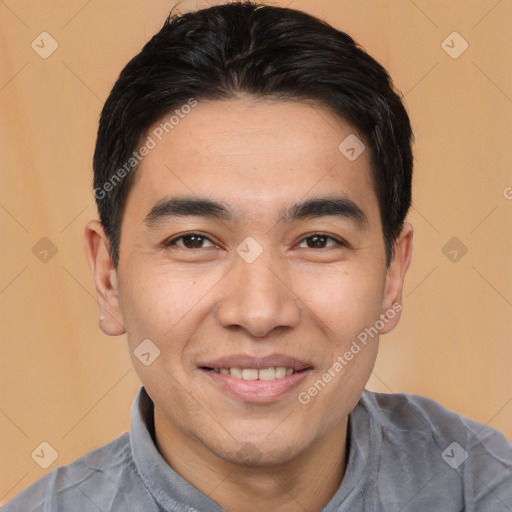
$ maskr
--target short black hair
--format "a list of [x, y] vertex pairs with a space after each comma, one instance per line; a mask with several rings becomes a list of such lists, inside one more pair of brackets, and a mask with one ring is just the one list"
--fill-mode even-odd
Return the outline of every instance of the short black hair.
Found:
[[[118, 267], [123, 208], [141, 155], [136, 151], [151, 126], [173, 111], [179, 114], [199, 100], [227, 100], [249, 95], [257, 100], [313, 101], [331, 109], [353, 127], [370, 151], [371, 171], [379, 206], [386, 253], [386, 265], [390, 262], [395, 242], [400, 233], [411, 202], [411, 187], [413, 160], [411, 145], [413, 137], [410, 121], [402, 100], [386, 70], [347, 34], [334, 28], [325, 22], [301, 11], [246, 1], [240, 1], [182, 14], [170, 14], [162, 28], [125, 67], [114, 85], [101, 113], [93, 162], [94, 172], [94, 190], [100, 218], [109, 242], [109, 250], [114, 266]], [[173, 128], [169, 119], [166, 130]]]

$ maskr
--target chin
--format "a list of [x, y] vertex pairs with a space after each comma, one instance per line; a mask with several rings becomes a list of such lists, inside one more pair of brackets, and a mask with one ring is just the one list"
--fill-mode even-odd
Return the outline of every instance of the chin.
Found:
[[217, 451], [216, 455], [230, 463], [245, 467], [266, 467], [286, 464], [292, 461], [299, 456], [302, 450], [296, 443], [290, 445], [276, 446], [275, 442], [269, 443], [267, 438], [267, 442], [263, 441], [257, 442], [248, 441], [239, 443], [234, 450], [224, 451], [220, 453]]

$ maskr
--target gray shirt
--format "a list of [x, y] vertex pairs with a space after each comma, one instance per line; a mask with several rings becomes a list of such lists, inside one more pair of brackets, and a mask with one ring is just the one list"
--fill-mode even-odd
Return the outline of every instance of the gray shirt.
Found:
[[[338, 490], [321, 512], [350, 511], [395, 512], [507, 512], [512, 511], [512, 444], [496, 430], [445, 409], [430, 399], [408, 394], [380, 394], [364, 390], [359, 402], [349, 416], [349, 454], [345, 476]], [[178, 475], [159, 454], [154, 441], [153, 403], [142, 386], [132, 405], [130, 432], [66, 465], [56, 468], [23, 491], [1, 509], [5, 512], [163, 512], [222, 512], [222, 508]]]

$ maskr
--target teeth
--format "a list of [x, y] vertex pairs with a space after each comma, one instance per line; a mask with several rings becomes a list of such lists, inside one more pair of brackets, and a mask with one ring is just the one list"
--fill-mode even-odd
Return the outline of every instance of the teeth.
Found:
[[243, 369], [242, 372], [242, 378], [245, 380], [257, 380], [259, 375], [259, 373], [257, 369]]
[[214, 372], [226, 375], [230, 374], [232, 376], [239, 379], [248, 380], [263, 380], [268, 381], [282, 378], [289, 375], [293, 374], [293, 368], [279, 367], [271, 367], [259, 370], [250, 368], [243, 369], [241, 368], [234, 367], [229, 369], [225, 368], [217, 369], [213, 369]]
[[259, 372], [259, 379], [262, 380], [274, 380], [276, 377], [276, 373], [274, 368], [269, 368], [267, 369], [260, 369]]
[[[286, 376], [287, 375], [287, 371], [285, 367], [277, 367], [275, 370], [275, 377], [278, 378], [282, 378]], [[292, 370], [291, 373], [293, 373], [293, 371], [292, 369], [289, 370]]]
[[235, 377], [241, 379], [242, 379], [242, 370], [239, 368], [231, 368], [230, 370], [230, 374]]

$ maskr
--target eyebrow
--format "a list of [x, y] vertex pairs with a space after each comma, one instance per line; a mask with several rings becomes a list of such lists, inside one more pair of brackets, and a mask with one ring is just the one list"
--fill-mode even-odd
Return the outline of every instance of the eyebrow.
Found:
[[[225, 221], [233, 220], [233, 213], [227, 204], [202, 197], [192, 197], [182, 196], [162, 199], [155, 204], [145, 218], [143, 223], [150, 229], [154, 228], [161, 223], [176, 217], [196, 216]], [[308, 199], [291, 205], [281, 210], [278, 217], [278, 223], [289, 223], [297, 220], [323, 217], [328, 216], [334, 216], [352, 221], [359, 227], [365, 227], [368, 223], [367, 217], [361, 208], [353, 201], [345, 196], [327, 196]]]

